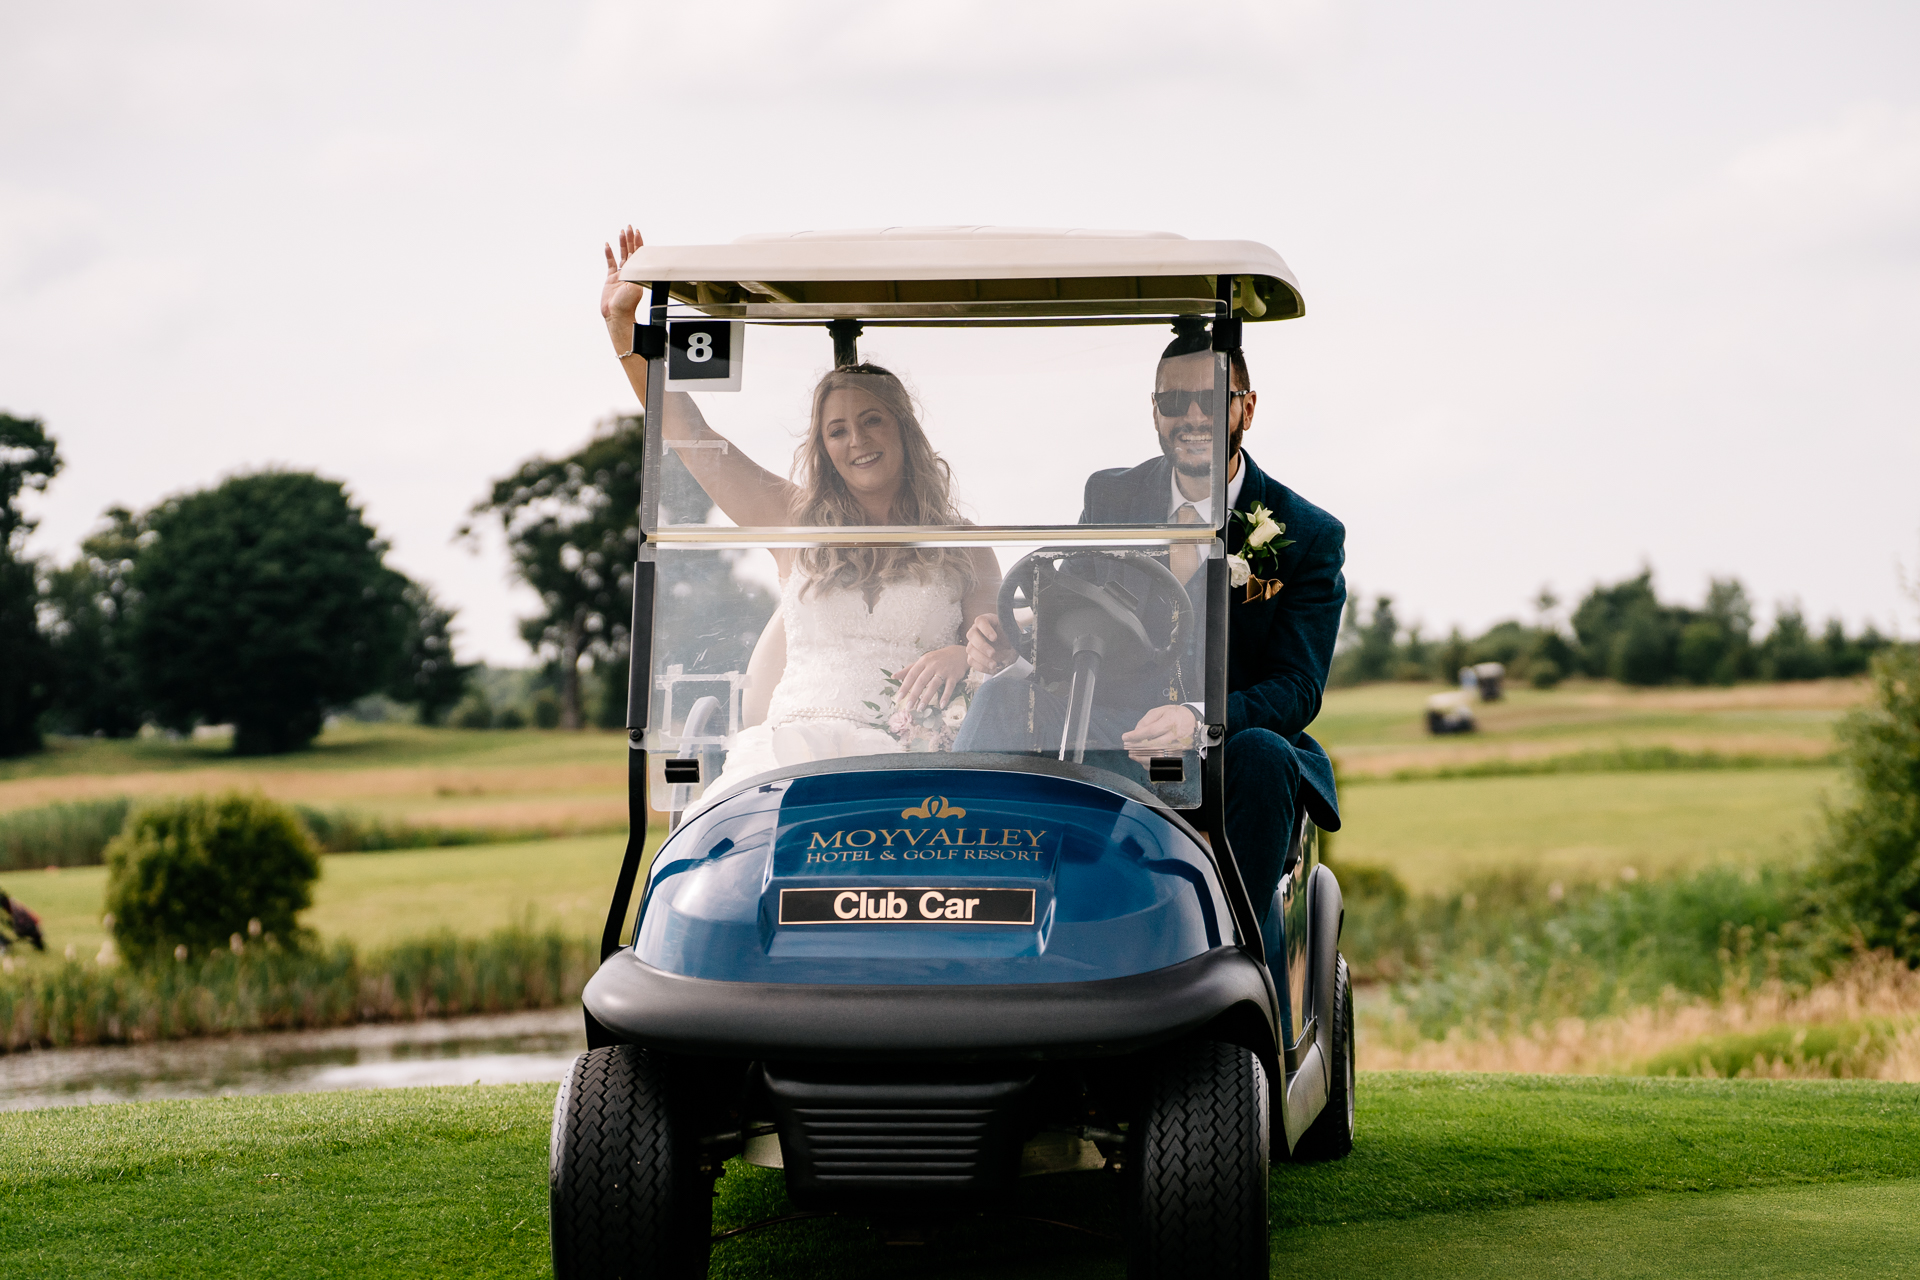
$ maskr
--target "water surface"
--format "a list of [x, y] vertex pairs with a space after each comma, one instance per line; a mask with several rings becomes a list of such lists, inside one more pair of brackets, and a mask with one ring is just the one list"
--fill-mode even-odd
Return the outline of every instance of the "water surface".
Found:
[[0, 1111], [159, 1099], [463, 1084], [558, 1081], [585, 1044], [582, 1014], [577, 1006], [555, 1010], [143, 1044], [32, 1051], [0, 1055]]

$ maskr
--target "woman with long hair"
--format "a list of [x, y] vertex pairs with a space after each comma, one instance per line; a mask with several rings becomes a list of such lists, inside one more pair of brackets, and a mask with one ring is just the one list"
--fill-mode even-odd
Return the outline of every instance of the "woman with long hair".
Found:
[[[903, 750], [901, 716], [948, 705], [968, 676], [963, 621], [995, 607], [1000, 578], [996, 557], [987, 549], [813, 547], [772, 549], [781, 582], [781, 605], [750, 666], [750, 676], [777, 670], [763, 720], [735, 736], [721, 780], [706, 791], [716, 797], [744, 776], [813, 759]], [[828, 371], [812, 391], [808, 427], [785, 480], [758, 465], [711, 428], [690, 396], [673, 392], [665, 396], [663, 435], [683, 447], [675, 452], [715, 504], [740, 527], [962, 525], [953, 501], [950, 469], [929, 442], [907, 388], [893, 372], [874, 364], [852, 364]], [[641, 241], [629, 227], [606, 250], [608, 272], [601, 310], [629, 381], [644, 405], [647, 391], [647, 362], [627, 352], [641, 287], [619, 280], [619, 266]]]

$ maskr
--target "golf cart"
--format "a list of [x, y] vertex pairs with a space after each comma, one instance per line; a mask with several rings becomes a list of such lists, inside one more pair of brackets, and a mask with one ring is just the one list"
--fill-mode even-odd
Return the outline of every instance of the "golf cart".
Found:
[[[1201, 335], [1213, 372], [1213, 438], [1227, 440], [1228, 360], [1247, 323], [1299, 316], [1303, 303], [1285, 263], [1265, 246], [1154, 234], [941, 228], [753, 237], [725, 246], [639, 248], [620, 272], [648, 289], [632, 348], [648, 365], [642, 550], [635, 576], [628, 724], [631, 832], [584, 1005], [589, 1043], [555, 1101], [549, 1213], [557, 1277], [705, 1275], [714, 1182], [730, 1157], [782, 1168], [793, 1205], [925, 1228], [960, 1215], [1020, 1212], [1022, 1175], [1107, 1168], [1128, 1208], [1130, 1270], [1141, 1277], [1266, 1276], [1268, 1161], [1343, 1157], [1352, 1146], [1354, 1051], [1338, 882], [1317, 857], [1317, 830], [1302, 813], [1271, 901], [1252, 902], [1227, 846], [1223, 789], [1230, 567], [1215, 524], [1081, 522], [1088, 474], [1158, 454], [1144, 396], [1171, 328]], [[948, 552], [996, 567], [992, 610], [1023, 661], [990, 679], [1065, 708], [1059, 727], [959, 750], [980, 677], [946, 701], [918, 707], [896, 668], [871, 671], [870, 724], [768, 720], [769, 686], [796, 679], [804, 590], [775, 586], [772, 551], [822, 562], [921, 563]], [[731, 451], [782, 474], [824, 401], [809, 391], [825, 371], [895, 369], [919, 401], [919, 420], [967, 518], [916, 524], [735, 523], [702, 483]], [[1149, 755], [1124, 748], [1103, 709], [1171, 703], [1199, 710], [1196, 738]], [[843, 628], [850, 651], [893, 605], [853, 591]], [[666, 840], [642, 874], [650, 795], [671, 815]], [[1225, 468], [1211, 468], [1211, 512], [1227, 512]]]

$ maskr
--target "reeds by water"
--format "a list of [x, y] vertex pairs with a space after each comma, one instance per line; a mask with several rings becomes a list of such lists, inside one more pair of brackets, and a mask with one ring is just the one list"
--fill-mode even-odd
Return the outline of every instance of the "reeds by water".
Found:
[[555, 1007], [575, 1000], [599, 962], [596, 944], [555, 931], [514, 926], [477, 939], [443, 932], [362, 954], [345, 942], [294, 950], [253, 943], [180, 962], [161, 962], [145, 969], [86, 960], [30, 966], [0, 976], [0, 1051], [147, 1041], [255, 1031], [316, 1028], [349, 1024]]
[[1757, 1078], [1852, 1078], [1920, 1082], [1920, 974], [1882, 952], [1860, 956], [1841, 966], [1831, 978], [1804, 989], [1776, 980], [1710, 998], [1686, 997], [1672, 990], [1653, 1004], [1598, 1018], [1558, 1017], [1501, 1035], [1460, 1024], [1437, 1038], [1422, 1034], [1392, 1002], [1373, 999], [1363, 1006], [1358, 1041], [1362, 1068]]
[[100, 864], [102, 849], [122, 827], [132, 802], [125, 796], [57, 803], [0, 814], [0, 871], [6, 871]]

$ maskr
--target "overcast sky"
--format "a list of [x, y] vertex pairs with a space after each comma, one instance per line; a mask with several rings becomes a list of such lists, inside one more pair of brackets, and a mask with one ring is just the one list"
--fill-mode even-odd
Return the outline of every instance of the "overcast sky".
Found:
[[658, 4], [329, 3], [15, 4], [0, 10], [0, 409], [45, 419], [68, 463], [43, 501], [36, 550], [65, 559], [110, 503], [136, 506], [263, 465], [311, 468], [345, 481], [406, 569], [458, 607], [465, 656], [525, 663], [512, 619], [532, 606], [493, 542], [474, 553], [450, 537], [491, 479], [532, 453], [568, 451], [629, 398], [596, 316], [600, 241], [629, 219], [657, 243], [724, 241], [747, 231], [942, 223], [1149, 228], [1267, 242], [1292, 264], [1308, 303], [1304, 319], [1259, 328], [1254, 357], [1262, 465], [1347, 523], [1349, 584], [1437, 630], [1521, 615], [1542, 583], [1570, 598], [1650, 562], [1667, 597], [1698, 601], [1710, 574], [1739, 574], [1762, 604], [1798, 597], [1810, 614], [1917, 630], [1897, 574], [1920, 567], [1920, 10], [1911, 3], [1139, 3], [954, 2]]

